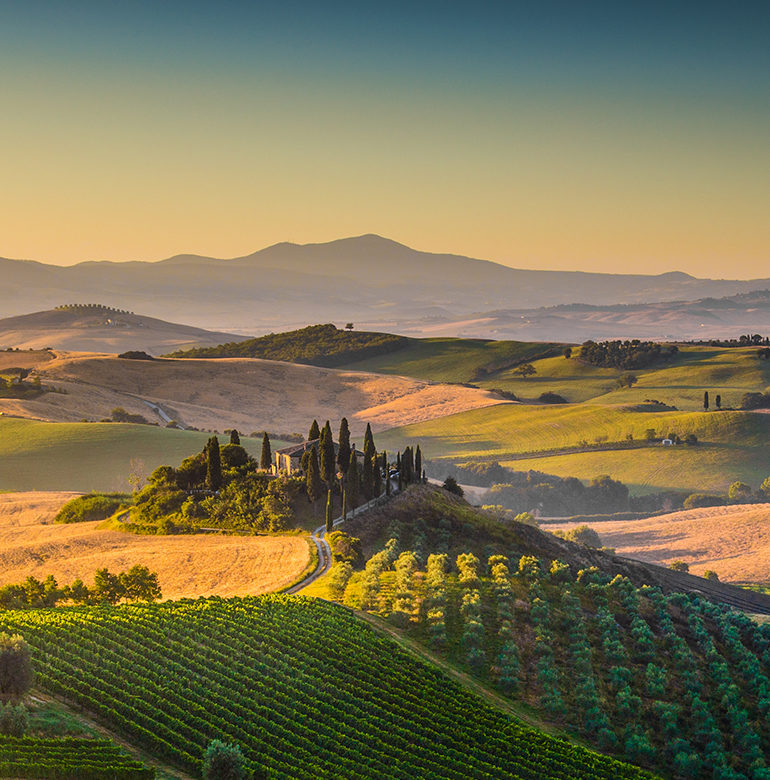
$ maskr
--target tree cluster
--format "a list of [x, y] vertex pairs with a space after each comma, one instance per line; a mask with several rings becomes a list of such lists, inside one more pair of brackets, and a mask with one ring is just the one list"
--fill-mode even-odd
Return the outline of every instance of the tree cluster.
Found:
[[663, 346], [659, 343], [635, 340], [595, 342], [590, 340], [583, 343], [580, 350], [579, 360], [599, 367], [609, 367], [627, 370], [645, 368], [661, 360], [671, 360], [679, 351], [676, 345]]

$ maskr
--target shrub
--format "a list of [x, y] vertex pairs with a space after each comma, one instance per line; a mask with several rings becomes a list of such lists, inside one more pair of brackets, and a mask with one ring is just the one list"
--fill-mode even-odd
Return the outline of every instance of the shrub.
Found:
[[689, 565], [685, 562], [681, 560], [675, 560], [670, 564], [669, 568], [674, 571], [681, 572], [689, 572]]
[[705, 570], [702, 576], [705, 579], [713, 581], [719, 581], [719, 577], [717, 573], [713, 570], [707, 569], [709, 570]]
[[463, 489], [458, 484], [454, 477], [448, 476], [445, 480], [443, 484], [443, 488], [449, 492], [459, 496], [459, 497], [463, 497], [464, 493]]
[[568, 403], [567, 399], [560, 395], [553, 392], [543, 392], [537, 399], [542, 403], [555, 404], [564, 404]]
[[90, 495], [79, 496], [66, 503], [59, 511], [53, 521], [57, 523], [67, 523], [97, 521], [103, 520], [110, 516], [127, 500], [123, 494], [88, 494]]
[[0, 697], [6, 700], [13, 699], [18, 699], [28, 691], [33, 681], [33, 672], [29, 647], [23, 637], [17, 634], [11, 635], [4, 632], [0, 634]]
[[226, 744], [219, 740], [214, 740], [209, 743], [204, 756], [202, 772], [203, 780], [245, 780], [247, 773], [245, 759], [238, 745]]
[[691, 509], [705, 507], [722, 506], [725, 502], [722, 497], [715, 495], [703, 493], [693, 493], [686, 498], [683, 503], [683, 509]]

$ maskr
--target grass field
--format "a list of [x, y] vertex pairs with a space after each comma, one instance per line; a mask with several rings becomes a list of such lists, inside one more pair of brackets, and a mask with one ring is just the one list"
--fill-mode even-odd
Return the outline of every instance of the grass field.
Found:
[[146, 565], [158, 575], [164, 598], [194, 598], [212, 595], [224, 596], [253, 595], [279, 589], [291, 583], [303, 572], [311, 559], [307, 539], [297, 535], [273, 536], [226, 536], [217, 534], [165, 536], [139, 535], [100, 529], [98, 521], [64, 525], [51, 523], [51, 512], [68, 500], [66, 494], [54, 494], [47, 504], [41, 494], [12, 493], [0, 495], [0, 586], [21, 582], [29, 575], [42, 580], [51, 573], [60, 584], [68, 584], [78, 578], [90, 584], [97, 569], [105, 566], [114, 572], [124, 571], [136, 564]]
[[[628, 483], [634, 493], [653, 492], [664, 488], [693, 491], [724, 490], [733, 481], [740, 478], [756, 487], [770, 472], [770, 452], [765, 446], [770, 438], [770, 415], [746, 412], [640, 412], [628, 407], [593, 404], [542, 406], [507, 404], [460, 414], [379, 434], [377, 445], [394, 451], [408, 443], [419, 443], [427, 458], [444, 458], [457, 462], [472, 459], [495, 459], [517, 470], [535, 469], [555, 474], [589, 479], [599, 474], [607, 474]], [[673, 431], [682, 437], [692, 432], [702, 443], [694, 447], [682, 445], [670, 448], [655, 446], [627, 450], [605, 451], [587, 450], [568, 454], [552, 455], [547, 453], [566, 448], [580, 448], [581, 440], [588, 443], [624, 441], [629, 433], [638, 441], [644, 440], [646, 429], [654, 429], [659, 437]], [[538, 453], [531, 458], [515, 457], [528, 453]]]
[[[120, 491], [129, 488], [128, 477], [134, 467], [147, 475], [160, 464], [176, 465], [185, 457], [201, 450], [211, 434], [129, 424], [74, 423], [47, 423], [23, 419], [1, 418], [0, 423], [0, 490], [60, 490], [84, 492], [97, 491]], [[253, 455], [260, 456], [261, 440], [242, 437], [242, 445]], [[273, 448], [285, 446], [286, 442], [274, 441]], [[226, 442], [226, 437], [220, 436], [220, 442]]]
[[[555, 347], [551, 344], [538, 342], [493, 341], [452, 338], [428, 338], [424, 339], [413, 339], [408, 346], [395, 352], [348, 364], [344, 368], [359, 371], [369, 371], [408, 376], [436, 382], [474, 382], [478, 368], [486, 368], [491, 371], [502, 366], [508, 366], [515, 362], [532, 359]], [[486, 382], [484, 386], [497, 387], [493, 382]]]

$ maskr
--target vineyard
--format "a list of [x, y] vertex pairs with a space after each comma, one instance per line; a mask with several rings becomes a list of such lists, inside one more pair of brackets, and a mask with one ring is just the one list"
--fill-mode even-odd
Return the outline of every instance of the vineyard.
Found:
[[641, 770], [526, 728], [469, 695], [434, 668], [423, 665], [339, 606], [304, 598], [274, 595], [241, 599], [210, 599], [98, 608], [83, 607], [0, 613], [0, 629], [22, 633], [30, 644], [40, 686], [91, 712], [99, 721], [157, 757], [199, 776], [205, 746], [214, 738], [240, 745], [256, 778], [416, 778], [520, 780], [647, 777]]
[[155, 777], [155, 771], [132, 759], [111, 741], [104, 739], [90, 739], [73, 738], [57, 739], [26, 737], [18, 738], [0, 737], [0, 777], [66, 780], [150, 780]]
[[[600, 749], [666, 776], [726, 780], [770, 778], [766, 758], [770, 751], [770, 625], [759, 625], [744, 615], [688, 594], [663, 594], [659, 588], [636, 587], [624, 576], [611, 576], [594, 567], [575, 571], [557, 559], [546, 563], [531, 555], [491, 553], [482, 561], [470, 551], [450, 558], [451, 522], [414, 514], [410, 520], [398, 515], [387, 529], [388, 541], [368, 558], [363, 570], [340, 577], [341, 564], [335, 564], [330, 577], [330, 596], [387, 618], [436, 651], [510, 697], [536, 707], [545, 720], [583, 736]], [[464, 539], [472, 535], [472, 529], [466, 525]]]

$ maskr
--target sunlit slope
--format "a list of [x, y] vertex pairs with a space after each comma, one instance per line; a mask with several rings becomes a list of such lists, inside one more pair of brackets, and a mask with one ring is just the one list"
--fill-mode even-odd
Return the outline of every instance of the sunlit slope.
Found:
[[[530, 360], [558, 350], [558, 345], [539, 342], [498, 341], [452, 338], [411, 339], [409, 345], [395, 352], [347, 364], [346, 369], [403, 375], [437, 382], [476, 382], [487, 373], [496, 376], [499, 371], [524, 360]], [[496, 387], [493, 381], [489, 386]]]
[[[543, 392], [557, 393], [572, 403], [590, 400], [609, 403], [639, 403], [651, 398], [684, 410], [702, 409], [704, 391], [709, 391], [712, 408], [716, 395], [720, 393], [723, 407], [738, 406], [744, 393], [762, 391], [770, 384], [770, 361], [759, 359], [755, 348], [683, 347], [674, 359], [646, 369], [630, 370], [597, 367], [581, 362], [577, 358], [553, 357], [533, 361], [537, 374], [524, 380], [507, 370], [479, 382], [480, 386], [492, 386], [513, 392], [521, 398], [535, 399]], [[618, 389], [617, 379], [628, 372], [637, 377], [638, 381], [631, 389]]]
[[[395, 449], [407, 442], [419, 443], [427, 458], [447, 458], [455, 462], [472, 459], [496, 459], [520, 470], [537, 469], [560, 475], [587, 478], [606, 473], [644, 490], [668, 488], [687, 490], [722, 489], [738, 478], [755, 485], [770, 473], [770, 415], [746, 412], [640, 412], [628, 407], [591, 404], [551, 406], [508, 405], [495, 406], [389, 431], [378, 435], [378, 446]], [[673, 433], [683, 437], [694, 433], [700, 443], [695, 447], [648, 445], [644, 440], [648, 429], [660, 437]], [[612, 447], [612, 443], [619, 443], [614, 451], [596, 451], [596, 447]], [[527, 453], [533, 453], [533, 458], [521, 459]]]
[[[181, 459], [202, 449], [210, 433], [183, 431], [143, 425], [87, 423], [49, 423], [20, 419], [0, 419], [0, 490], [66, 490], [87, 492], [93, 490], [123, 490], [129, 487], [128, 478], [133, 468], [148, 474], [158, 465], [179, 463]], [[242, 437], [241, 442], [252, 455], [259, 455], [262, 441]], [[285, 443], [276, 441], [273, 446], [278, 447]]]

